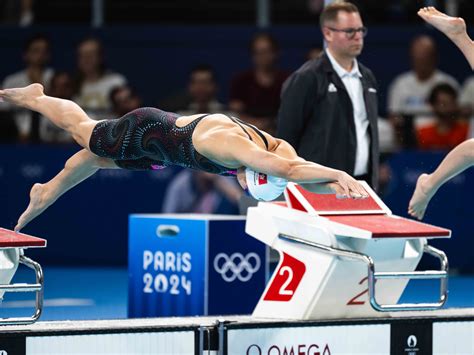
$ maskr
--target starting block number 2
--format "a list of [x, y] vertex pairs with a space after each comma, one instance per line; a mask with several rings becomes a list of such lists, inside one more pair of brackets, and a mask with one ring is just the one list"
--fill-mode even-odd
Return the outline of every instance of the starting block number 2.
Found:
[[297, 289], [303, 277], [306, 270], [304, 263], [283, 252], [283, 260], [264, 297], [264, 300], [271, 301], [290, 301]]
[[[358, 306], [365, 305], [366, 301], [365, 299], [362, 299], [365, 294], [369, 295], [368, 294], [368, 287], [361, 292], [348, 301], [346, 305], [351, 306]], [[365, 277], [361, 279], [358, 284], [361, 285], [368, 280], [368, 277]]]
[[[290, 301], [295, 293], [305, 273], [306, 269], [305, 264], [297, 259], [283, 252], [283, 260], [270, 285], [263, 299], [266, 301]], [[361, 306], [365, 305], [367, 300], [365, 295], [368, 294], [368, 287], [351, 298], [346, 304], [348, 306]], [[359, 281], [359, 285], [366, 283], [368, 278], [364, 277]]]

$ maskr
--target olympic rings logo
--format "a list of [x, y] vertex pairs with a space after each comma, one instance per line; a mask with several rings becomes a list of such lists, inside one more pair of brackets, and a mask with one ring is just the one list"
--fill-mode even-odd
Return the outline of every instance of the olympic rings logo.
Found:
[[253, 252], [250, 252], [245, 257], [240, 253], [233, 253], [230, 257], [224, 253], [219, 253], [214, 260], [214, 270], [221, 275], [224, 281], [228, 282], [232, 282], [237, 279], [242, 282], [246, 282], [250, 280], [254, 274], [260, 269], [261, 261], [259, 255]]

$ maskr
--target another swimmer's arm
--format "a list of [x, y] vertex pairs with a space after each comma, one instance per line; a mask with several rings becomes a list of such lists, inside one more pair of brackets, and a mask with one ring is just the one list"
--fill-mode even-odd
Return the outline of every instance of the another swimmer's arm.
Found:
[[474, 165], [474, 138], [462, 143], [452, 150], [444, 159], [435, 171], [430, 176], [427, 180], [427, 187], [430, 192], [434, 193], [448, 180], [470, 167]]

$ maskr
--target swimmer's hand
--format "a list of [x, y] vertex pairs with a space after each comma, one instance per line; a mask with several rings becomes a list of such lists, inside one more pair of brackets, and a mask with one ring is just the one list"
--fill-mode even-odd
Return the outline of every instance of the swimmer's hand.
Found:
[[368, 197], [368, 194], [360, 183], [348, 174], [342, 171], [339, 171], [337, 181], [333, 182], [334, 183], [329, 183], [329, 187], [335, 192], [337, 198], [344, 198], [363, 199]]

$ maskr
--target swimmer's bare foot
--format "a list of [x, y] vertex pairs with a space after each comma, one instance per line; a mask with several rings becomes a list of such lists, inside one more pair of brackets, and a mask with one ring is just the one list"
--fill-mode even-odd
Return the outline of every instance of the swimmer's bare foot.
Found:
[[40, 84], [36, 83], [22, 88], [18, 88], [6, 89], [0, 90], [0, 98], [6, 101], [14, 104], [20, 106], [28, 108], [33, 100], [43, 95], [44, 95], [44, 87]]
[[439, 11], [433, 7], [426, 7], [418, 10], [418, 15], [424, 19], [427, 22], [442, 32], [449, 37], [452, 38], [465, 33], [466, 31], [466, 26], [465, 22], [462, 18], [458, 17], [452, 17], [445, 14]]
[[54, 202], [51, 198], [49, 198], [46, 190], [45, 185], [37, 183], [38, 184], [34, 184], [30, 192], [30, 200], [29, 204], [27, 208], [20, 217], [17, 224], [14, 229], [17, 232], [24, 228], [28, 223], [39, 215], [48, 207]]
[[423, 218], [428, 204], [435, 192], [428, 186], [428, 182], [430, 175], [426, 174], [423, 174], [418, 178], [415, 190], [411, 199], [409, 203], [408, 213], [412, 216], [417, 218], [421, 220]]

